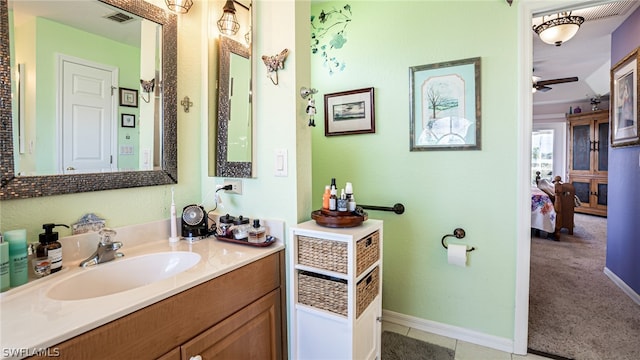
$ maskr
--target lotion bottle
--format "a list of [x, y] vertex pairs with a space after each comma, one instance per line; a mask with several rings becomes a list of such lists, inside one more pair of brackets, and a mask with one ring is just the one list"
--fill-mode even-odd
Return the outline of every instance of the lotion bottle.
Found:
[[337, 191], [333, 186], [330, 191], [329, 208], [330, 211], [336, 211], [337, 209]]
[[36, 251], [35, 258], [38, 259], [48, 258], [51, 273], [54, 273], [62, 269], [62, 244], [58, 240], [58, 232], [53, 232], [54, 227], [59, 226], [63, 226], [68, 228], [68, 226], [63, 224], [59, 224], [47, 223], [42, 226], [45, 231], [39, 235], [39, 243], [36, 247]]
[[16, 287], [22, 285], [28, 282], [28, 259], [26, 235], [26, 230], [24, 229], [5, 231], [4, 236], [9, 245], [8, 246], [9, 259], [10, 287]]
[[10, 281], [9, 258], [9, 252], [8, 243], [3, 241], [2, 233], [0, 235], [0, 292], [4, 292], [10, 288]]
[[322, 199], [323, 200], [322, 204], [322, 208], [325, 209], [329, 209], [330, 190], [330, 186], [326, 184]]
[[337, 201], [337, 210], [341, 212], [346, 212], [348, 209], [348, 203], [344, 189], [341, 189], [341, 193], [340, 197]]

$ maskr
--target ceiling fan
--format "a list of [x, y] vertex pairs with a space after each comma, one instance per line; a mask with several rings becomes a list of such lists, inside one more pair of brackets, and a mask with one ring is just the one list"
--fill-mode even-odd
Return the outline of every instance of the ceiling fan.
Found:
[[578, 77], [571, 77], [554, 79], [546, 80], [541, 80], [541, 78], [533, 75], [533, 92], [539, 91], [544, 92], [553, 89], [547, 85], [559, 84], [578, 81]]

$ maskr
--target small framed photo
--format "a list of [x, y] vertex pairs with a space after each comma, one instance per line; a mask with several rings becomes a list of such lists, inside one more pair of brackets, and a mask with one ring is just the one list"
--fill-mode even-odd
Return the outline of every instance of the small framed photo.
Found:
[[134, 89], [122, 88], [119, 89], [120, 106], [133, 107], [138, 107], [138, 91]]
[[342, 92], [333, 93], [324, 95], [325, 129], [325, 136], [344, 135], [352, 134], [375, 133], [374, 94], [374, 87], [366, 88]]
[[121, 114], [121, 125], [122, 127], [135, 128], [135, 115], [131, 114]]
[[638, 121], [639, 107], [639, 99], [640, 87], [638, 81], [638, 76], [640, 60], [639, 52], [640, 48], [637, 48], [612, 67], [610, 79], [611, 79], [611, 117], [610, 126], [611, 146], [615, 147], [640, 145], [640, 126]]

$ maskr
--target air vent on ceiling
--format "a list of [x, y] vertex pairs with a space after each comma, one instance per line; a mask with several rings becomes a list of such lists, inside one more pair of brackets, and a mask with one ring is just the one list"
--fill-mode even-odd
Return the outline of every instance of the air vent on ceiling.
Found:
[[109, 15], [103, 16], [106, 18], [119, 23], [125, 23], [133, 19], [134, 18], [126, 14], [120, 12], [116, 12], [114, 13]]
[[632, 8], [637, 4], [635, 0], [630, 1], [625, 1], [613, 2], [597, 6], [582, 9], [573, 11], [572, 15], [575, 15], [584, 17], [586, 21], [597, 20], [611, 17], [616, 16], [624, 16]]
[[[589, 7], [579, 8], [571, 8], [572, 15], [577, 16], [582, 16], [585, 20], [585, 22], [619, 16], [626, 16], [630, 10], [634, 10], [638, 5], [637, 0], [626, 0], [624, 1], [613, 1], [603, 4]], [[547, 11], [543, 13], [539, 13], [533, 14], [534, 24], [538, 24], [542, 22], [542, 16], [551, 15], [563, 11], [570, 11], [566, 8], [560, 8], [552, 11]]]

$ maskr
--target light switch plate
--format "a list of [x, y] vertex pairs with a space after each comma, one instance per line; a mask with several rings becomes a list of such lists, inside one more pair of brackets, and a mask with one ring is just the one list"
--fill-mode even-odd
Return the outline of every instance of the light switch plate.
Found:
[[287, 149], [275, 149], [274, 168], [274, 175], [277, 176], [284, 177], [288, 176], [288, 160]]

